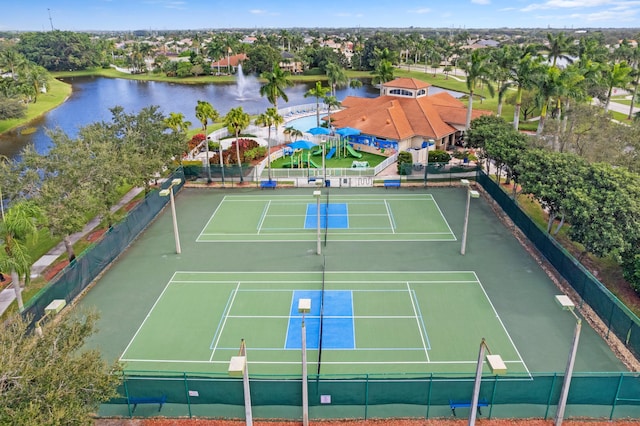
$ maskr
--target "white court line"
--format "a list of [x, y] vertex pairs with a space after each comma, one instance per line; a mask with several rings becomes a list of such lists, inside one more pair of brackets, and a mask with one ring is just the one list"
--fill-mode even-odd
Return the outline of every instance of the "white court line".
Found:
[[[426, 343], [424, 339], [424, 334], [420, 323], [416, 306], [415, 302], [412, 296], [412, 291], [409, 282], [406, 282], [407, 289], [411, 302], [412, 307], [414, 312], [414, 317], [416, 321], [420, 335], [426, 357], [428, 363], [430, 360]], [[425, 332], [426, 334], [426, 329]]]
[[481, 282], [476, 275], [477, 282], [485, 296], [491, 307], [496, 317], [508, 338], [512, 346], [516, 352], [519, 358], [521, 363], [525, 369], [526, 373], [531, 377], [531, 374], [527, 366], [518, 350], [517, 346], [514, 343], [507, 329], [494, 306], [491, 300], [485, 290]]
[[213, 358], [217, 348], [220, 339], [222, 335], [222, 330], [224, 330], [224, 327], [228, 318], [226, 314], [230, 311], [232, 305], [238, 292], [238, 289], [240, 285], [240, 281], [238, 281], [236, 288], [233, 293], [232, 299], [228, 305], [228, 309], [224, 312], [222, 316], [223, 320], [221, 325], [217, 328], [220, 332], [215, 342], [212, 346], [212, 352], [209, 361], [211, 362]]
[[393, 234], [395, 234], [396, 227], [392, 212], [391, 212], [389, 204], [388, 204], [386, 198], [384, 201], [385, 207], [387, 211], [387, 216], [388, 216], [391, 228]]
[[121, 354], [120, 359], [122, 359], [134, 341], [149, 317], [150, 317], [151, 313], [158, 303], [172, 282], [173, 277], [175, 276], [177, 272], [174, 272], [173, 276], [165, 286], [165, 287], [154, 303], [144, 319], [131, 339], [129, 343]]
[[271, 201], [269, 201], [265, 206], [264, 208], [257, 227], [257, 233], [260, 234], [264, 221], [266, 218], [267, 213], [271, 204]]

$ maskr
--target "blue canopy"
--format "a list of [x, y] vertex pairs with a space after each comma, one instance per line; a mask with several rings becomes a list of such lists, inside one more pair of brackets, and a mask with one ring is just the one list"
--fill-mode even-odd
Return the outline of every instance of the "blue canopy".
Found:
[[324, 127], [313, 127], [306, 132], [309, 133], [315, 136], [316, 135], [329, 135], [331, 132], [328, 128]]
[[286, 145], [295, 150], [296, 149], [310, 149], [317, 146], [318, 145], [310, 141], [304, 140], [298, 140], [296, 141], [288, 144]]
[[337, 130], [336, 133], [343, 137], [353, 136], [362, 134], [360, 133], [362, 132], [358, 129], [350, 127], [346, 127]]

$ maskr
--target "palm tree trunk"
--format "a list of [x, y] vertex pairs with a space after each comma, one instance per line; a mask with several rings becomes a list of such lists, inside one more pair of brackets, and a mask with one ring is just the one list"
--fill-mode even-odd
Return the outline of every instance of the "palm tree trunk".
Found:
[[241, 163], [239, 145], [239, 133], [236, 133], [236, 148], [237, 160], [239, 168], [240, 174], [240, 182], [244, 182], [243, 181], [242, 164]]
[[536, 133], [537, 136], [541, 135], [544, 129], [544, 126], [546, 118], [547, 110], [547, 106], [546, 101], [542, 108]]
[[[267, 146], [267, 150], [268, 170], [268, 180], [271, 181], [271, 165], [270, 146], [271, 126], [269, 126], [268, 133]], [[277, 133], [277, 127], [276, 129], [276, 135]]]
[[219, 161], [221, 169], [221, 178], [222, 186], [224, 187], [225, 182], [224, 167], [223, 155], [222, 144], [220, 140], [219, 143]]
[[520, 87], [519, 86], [516, 99], [516, 103], [514, 113], [514, 118], [513, 122], [514, 124], [514, 128], [517, 132], [519, 125], [519, 119], [521, 110], [522, 98], [522, 88]]
[[639, 81], [637, 79], [634, 85], [634, 89], [632, 94], [631, 103], [629, 111], [628, 118], [630, 121], [633, 117], [633, 111], [637, 94], [638, 86]]
[[472, 89], [469, 94], [469, 98], [467, 112], [465, 128], [465, 130], [468, 130], [470, 126], [472, 114], [473, 104], [473, 95], [474, 91]]
[[11, 273], [12, 283], [18, 305], [19, 310], [21, 313], [24, 309], [24, 306], [22, 298], [22, 290], [20, 285], [20, 281], [18, 273], [14, 270], [12, 270]]
[[610, 87], [607, 95], [606, 102], [604, 108], [604, 112], [607, 113], [609, 109], [610, 103], [610, 99], [612, 95], [612, 93], [613, 87]]

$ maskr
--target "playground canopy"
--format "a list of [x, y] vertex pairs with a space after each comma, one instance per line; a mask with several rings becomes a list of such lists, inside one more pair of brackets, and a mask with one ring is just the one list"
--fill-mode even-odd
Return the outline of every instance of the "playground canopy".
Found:
[[362, 134], [360, 133], [362, 132], [358, 129], [350, 127], [346, 127], [336, 130], [336, 133], [343, 137], [353, 136]]
[[315, 136], [318, 135], [328, 135], [332, 132], [327, 128], [323, 127], [313, 127], [306, 132]]
[[314, 147], [319, 146], [315, 143], [310, 141], [304, 140], [298, 140], [296, 141], [288, 144], [286, 145], [295, 150], [296, 149], [310, 149]]

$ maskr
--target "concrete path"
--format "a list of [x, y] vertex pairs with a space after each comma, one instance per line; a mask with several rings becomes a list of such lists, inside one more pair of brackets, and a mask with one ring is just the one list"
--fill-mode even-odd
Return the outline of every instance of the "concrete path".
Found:
[[[31, 272], [32, 278], [37, 277], [59, 257], [66, 252], [65, 247], [63, 242], [60, 243], [39, 259], [32, 265]], [[0, 315], [5, 312], [15, 299], [15, 291], [12, 284], [0, 292]], [[73, 245], [75, 243], [93, 231], [100, 223], [100, 218], [94, 218], [79, 232], [71, 235], [70, 239]], [[136, 196], [143, 191], [143, 188], [134, 188], [125, 195], [116, 205], [112, 207], [111, 211], [114, 212], [125, 206]]]

